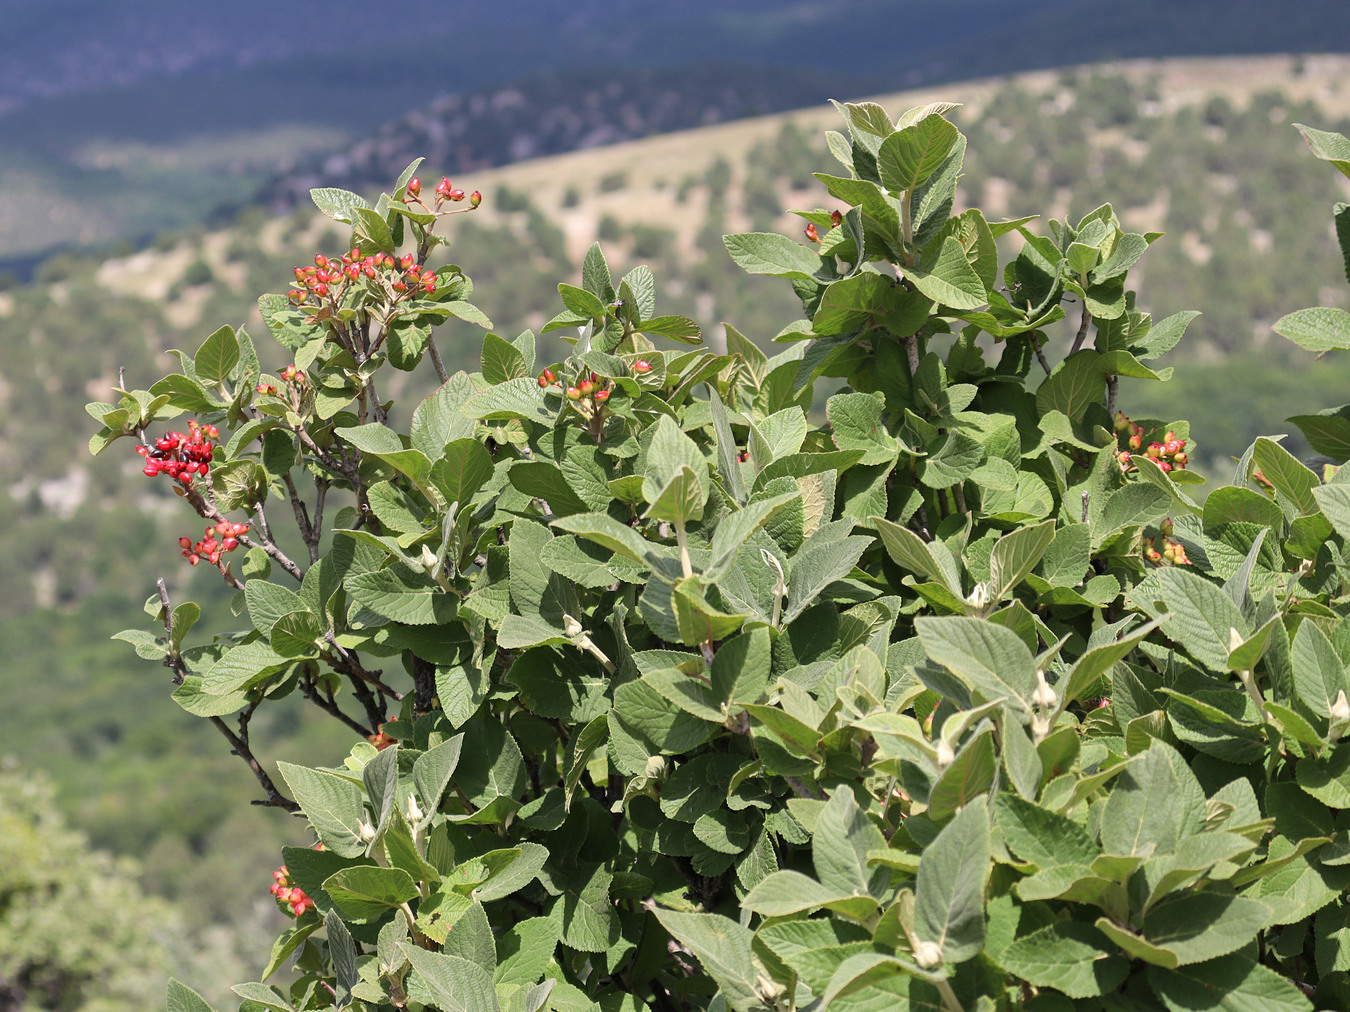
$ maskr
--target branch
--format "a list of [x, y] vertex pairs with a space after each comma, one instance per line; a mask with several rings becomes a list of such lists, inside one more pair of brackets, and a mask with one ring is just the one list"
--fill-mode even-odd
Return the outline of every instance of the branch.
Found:
[[[213, 716], [208, 719], [231, 744], [231, 753], [242, 758], [251, 770], [266, 794], [266, 800], [254, 800], [252, 804], [264, 807], [276, 807], [292, 813], [301, 811], [299, 805], [279, 792], [270, 777], [252, 754], [247, 742], [248, 732], [248, 721], [257, 705], [256, 701], [240, 715], [240, 733], [236, 734], [219, 716]], [[177, 651], [171, 647], [164, 663], [174, 672], [174, 684], [182, 684], [187, 672], [186, 667]], [[165, 583], [162, 578], [156, 582], [163, 610], [166, 635], [172, 637], [171, 624], [172, 608]]]
[[428, 336], [427, 350], [441, 384], [443, 384], [448, 381], [449, 377], [438, 351], [433, 337]]
[[372, 736], [375, 732], [362, 725], [343, 712], [336, 702], [331, 692], [325, 697], [320, 695], [312, 680], [306, 678], [299, 681], [299, 688], [306, 699], [340, 721], [363, 737]]
[[1037, 359], [1047, 375], [1051, 372], [1051, 367], [1044, 355], [1041, 345], [1034, 332], [1030, 336], [1031, 343]]
[[308, 548], [311, 565], [318, 563], [318, 548], [319, 538], [309, 518], [307, 509], [300, 497], [291, 474], [288, 470], [283, 475], [283, 482], [286, 488], [292, 506], [295, 519], [303, 540]]
[[[261, 500], [254, 504], [254, 515], [264, 539], [259, 544], [265, 553], [275, 560], [285, 571], [298, 581], [303, 581], [304, 574], [295, 563], [275, 545], [265, 514]], [[252, 546], [252, 542], [244, 536], [240, 536], [239, 540], [246, 545]]]
[[1071, 355], [1080, 350], [1086, 338], [1088, 328], [1091, 318], [1088, 306], [1085, 299], [1083, 306], [1081, 321], [1076, 336], [1069, 353]]

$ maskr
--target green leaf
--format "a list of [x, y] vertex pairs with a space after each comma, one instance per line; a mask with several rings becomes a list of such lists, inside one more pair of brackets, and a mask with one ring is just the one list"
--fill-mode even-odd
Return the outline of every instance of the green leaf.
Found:
[[[709, 386], [710, 405], [718, 457], [718, 470], [727, 491], [735, 503], [744, 505], [748, 497], [741, 471], [738, 450], [725, 406], [719, 394]], [[730, 341], [734, 330], [729, 327], [728, 335]]]
[[429, 951], [404, 942], [403, 953], [411, 963], [415, 976], [408, 982], [408, 993], [413, 999], [447, 1012], [500, 1012], [500, 1007], [492, 977], [478, 964], [459, 956]]
[[700, 488], [707, 490], [711, 485], [709, 466], [697, 444], [679, 428], [678, 424], [668, 415], [663, 414], [657, 422], [648, 448], [644, 475], [643, 494], [648, 503], [654, 502], [682, 467], [689, 467], [694, 473]]
[[1257, 439], [1252, 449], [1252, 460], [1276, 489], [1289, 498], [1302, 516], [1318, 512], [1318, 504], [1313, 491], [1321, 485], [1318, 477], [1278, 443], [1268, 438], [1262, 437]]
[[753, 932], [722, 915], [702, 913], [683, 913], [656, 907], [652, 911], [665, 930], [693, 953], [719, 987], [729, 1007], [740, 1010], [747, 1010], [761, 1005], [758, 980], [761, 970], [751, 947]]
[[1341, 692], [1350, 696], [1350, 679], [1347, 675], [1346, 667], [1332, 643], [1314, 622], [1305, 619], [1298, 628], [1291, 649], [1295, 693], [1300, 701], [1320, 717], [1329, 718]]
[[812, 853], [815, 870], [822, 886], [829, 891], [846, 896], [871, 896], [879, 900], [884, 894], [889, 881], [889, 871], [868, 866], [869, 851], [887, 848], [886, 840], [857, 803], [852, 792], [846, 788], [836, 790], [819, 815], [813, 836]]
[[998, 956], [998, 964], [1033, 986], [1056, 989], [1073, 998], [1090, 998], [1113, 991], [1123, 983], [1129, 972], [1129, 961], [1119, 955], [1104, 935], [1089, 924], [1073, 921], [1061, 921], [1019, 938]]
[[605, 514], [597, 513], [587, 513], [559, 518], [551, 522], [552, 526], [586, 539], [617, 553], [646, 568], [649, 553], [665, 554], [662, 547], [647, 541], [637, 531]]
[[827, 402], [827, 417], [832, 429], [830, 437], [840, 450], [860, 450], [864, 453], [858, 462], [863, 465], [891, 464], [895, 461], [903, 444], [887, 430], [883, 420], [885, 400], [881, 393], [846, 393], [833, 396]]
[[681, 465], [651, 503], [643, 517], [671, 522], [680, 525], [702, 518], [706, 496], [705, 489], [700, 483], [698, 474], [689, 466]]
[[[920, 577], [939, 584], [956, 594], [960, 586], [959, 577], [948, 552], [948, 564], [944, 565], [939, 556], [913, 531], [874, 515], [869, 520], [877, 530], [890, 557], [896, 564]], [[946, 552], [945, 548], [939, 547], [938, 552]]]
[[1036, 391], [1037, 410], [1043, 415], [1051, 411], [1059, 411], [1071, 419], [1079, 420], [1091, 405], [1101, 403], [1105, 395], [1106, 383], [1098, 363], [1099, 355], [1095, 350], [1087, 349], [1071, 355], [1058, 363]]
[[350, 225], [355, 225], [355, 210], [359, 208], [368, 208], [366, 201], [357, 194], [346, 190], [335, 188], [315, 188], [310, 190], [311, 198], [320, 211], [332, 219]]
[[335, 1003], [335, 1008], [342, 1008], [351, 1003], [351, 991], [360, 979], [357, 971], [355, 946], [350, 931], [335, 910], [330, 910], [325, 917], [324, 925], [329, 945], [329, 953], [338, 985]]
[[780, 917], [811, 910], [827, 908], [865, 918], [876, 911], [877, 903], [871, 896], [842, 893], [828, 888], [810, 877], [795, 871], [778, 871], [770, 874], [755, 886], [742, 900], [742, 907], [767, 917]]
[[1299, 130], [1314, 155], [1318, 158], [1329, 162], [1343, 174], [1350, 177], [1350, 141], [1343, 134], [1319, 130], [1296, 122], [1295, 127]]
[[1285, 518], [1278, 505], [1269, 498], [1251, 489], [1234, 486], [1215, 488], [1205, 499], [1202, 517], [1205, 528], [1227, 523], [1254, 523], [1270, 527], [1277, 533], [1283, 529]]
[[353, 210], [354, 220], [354, 237], [362, 247], [369, 245], [386, 254], [395, 253], [395, 243], [389, 226], [382, 215], [371, 209], [358, 207]]
[[1299, 428], [1315, 452], [1329, 457], [1338, 462], [1350, 461], [1350, 414], [1345, 407], [1308, 415], [1297, 415], [1286, 419]]
[[912, 191], [923, 183], [941, 166], [959, 137], [959, 131], [954, 124], [935, 113], [904, 129], [891, 133], [883, 140], [877, 153], [877, 165], [883, 185], [894, 193]]
[[558, 284], [558, 290], [562, 300], [569, 310], [580, 316], [589, 317], [597, 322], [603, 321], [607, 311], [606, 304], [598, 297], [592, 293], [581, 288], [566, 284]]
[[989, 593], [993, 600], [1001, 600], [1026, 577], [1041, 559], [1055, 537], [1055, 521], [1047, 521], [1040, 524], [1019, 528], [997, 540], [990, 556], [990, 570]]
[[1157, 576], [1166, 606], [1171, 615], [1162, 625], [1168, 635], [1179, 641], [1194, 658], [1211, 667], [1221, 671], [1228, 670], [1228, 657], [1233, 644], [1233, 630], [1241, 641], [1251, 632], [1247, 622], [1230, 596], [1219, 587], [1189, 569], [1169, 567], [1158, 571]]
[[1339, 483], [1315, 487], [1312, 491], [1314, 500], [1326, 519], [1342, 538], [1350, 539], [1350, 485]]
[[926, 942], [936, 946], [943, 962], [950, 964], [963, 962], [981, 952], [985, 939], [984, 889], [990, 875], [991, 857], [989, 818], [985, 798], [980, 796], [967, 805], [938, 835], [923, 852], [916, 880], [914, 934], [921, 945]]
[[492, 457], [483, 445], [473, 438], [463, 438], [450, 442], [445, 446], [443, 455], [431, 465], [430, 480], [447, 502], [467, 503], [480, 488], [492, 479], [494, 468]]
[[588, 250], [582, 264], [582, 287], [608, 305], [614, 301], [615, 295], [608, 265], [599, 242], [595, 242]]
[[822, 259], [811, 250], [781, 235], [774, 233], [745, 233], [724, 236], [723, 241], [733, 261], [748, 273], [775, 276], [799, 280], [810, 280], [822, 270]]
[[454, 594], [446, 591], [428, 577], [405, 566], [397, 564], [385, 569], [357, 574], [346, 580], [346, 587], [354, 601], [391, 620], [411, 625], [429, 625], [444, 624], [455, 616], [459, 598]]
[[424, 813], [434, 813], [439, 807], [442, 796], [458, 764], [464, 735], [460, 733], [418, 756], [413, 765], [413, 779]]
[[498, 384], [514, 379], [525, 377], [527, 372], [525, 357], [519, 348], [495, 334], [489, 332], [484, 338], [481, 355], [481, 369], [484, 379], [493, 384]]
[[240, 346], [233, 327], [223, 326], [208, 337], [199, 348], [194, 358], [194, 365], [198, 378], [208, 384], [220, 384], [227, 378], [240, 360]]
[[555, 393], [550, 393], [538, 387], [537, 381], [528, 377], [510, 380], [478, 391], [460, 409], [467, 417], [487, 421], [499, 421], [515, 419], [551, 427], [561, 407], [561, 398]]
[[173, 978], [169, 978], [167, 988], [167, 1012], [214, 1012], [213, 1008], [195, 991]]
[[1065, 816], [1052, 812], [1006, 792], [1001, 792], [994, 801], [998, 826], [1008, 847], [1021, 858], [1043, 869], [1063, 865], [1090, 866], [1099, 854], [1099, 848], [1081, 827]]
[[957, 310], [971, 310], [980, 308], [988, 302], [988, 295], [976, 271], [970, 263], [960, 242], [949, 235], [943, 242], [936, 259], [931, 265], [907, 270], [906, 275], [916, 288], [926, 296], [942, 305]]
[[1161, 855], [1173, 853], [1183, 839], [1200, 831], [1205, 819], [1205, 796], [1184, 758], [1164, 742], [1154, 740], [1140, 758], [1128, 766], [1116, 783], [1106, 803], [1102, 818], [1101, 842], [1107, 853], [1122, 855]]
[[398, 868], [385, 868], [367, 865], [359, 865], [336, 872], [324, 881], [323, 887], [347, 918], [356, 923], [370, 923], [402, 904], [420, 896], [417, 885], [406, 871]]
[[1210, 892], [1184, 890], [1175, 893], [1156, 904], [1143, 919], [1142, 934], [1150, 943], [1171, 953], [1179, 966], [1196, 963], [1226, 955], [1248, 944], [1269, 922], [1272, 910], [1256, 900]]
[[787, 588], [787, 603], [782, 619], [783, 625], [789, 624], [815, 602], [820, 594], [830, 583], [843, 578], [853, 569], [861, 555], [871, 543], [872, 539], [864, 536], [851, 536], [838, 541], [821, 541], [815, 538], [802, 547], [793, 558]]
[[347, 779], [325, 772], [278, 761], [278, 768], [303, 812], [326, 849], [341, 857], [356, 857], [364, 853], [366, 842], [359, 829], [366, 815], [361, 789]]
[[1001, 625], [981, 619], [955, 616], [938, 618], [917, 618], [915, 627], [927, 656], [948, 669], [987, 701], [1005, 700], [1015, 712], [1028, 716], [1031, 711], [1031, 697], [1037, 685], [1032, 655], [1016, 632]]
[[1148, 967], [1148, 982], [1172, 1012], [1189, 1012], [1202, 1009], [1217, 1012], [1311, 1012], [1312, 1005], [1292, 982], [1254, 960], [1244, 952], [1176, 969]]
[[732, 564], [740, 547], [773, 516], [787, 504], [801, 497], [798, 492], [787, 492], [747, 504], [743, 509], [732, 512], [721, 520], [714, 532], [709, 562], [705, 570], [705, 578], [715, 582], [723, 568]]

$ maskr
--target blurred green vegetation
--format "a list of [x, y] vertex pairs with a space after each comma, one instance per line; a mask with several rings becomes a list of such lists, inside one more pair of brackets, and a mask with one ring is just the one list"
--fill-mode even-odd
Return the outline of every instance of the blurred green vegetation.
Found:
[[[180, 711], [169, 699], [168, 674], [107, 637], [122, 628], [149, 624], [141, 606], [162, 574], [177, 600], [203, 603], [202, 636], [231, 628], [230, 593], [208, 572], [187, 569], [175, 541], [201, 526], [160, 484], [146, 479], [128, 441], [90, 459], [85, 401], [103, 399], [123, 368], [129, 386], [146, 386], [170, 368], [167, 348], [194, 349], [219, 323], [247, 324], [257, 338], [265, 371], [286, 365], [254, 316], [257, 294], [285, 290], [292, 265], [312, 257], [310, 215], [299, 212], [281, 224], [282, 250], [259, 234], [277, 231], [260, 211], [248, 211], [224, 239], [196, 230], [162, 235], [143, 290], [165, 296], [134, 296], [108, 279], [131, 264], [70, 252], [46, 263], [37, 282], [0, 291], [0, 613], [0, 738], [4, 752], [51, 776], [59, 806], [95, 846], [142, 857], [141, 885], [175, 902], [189, 931], [253, 923], [280, 845], [306, 842], [301, 824], [279, 812], [248, 807], [257, 785], [209, 725]], [[1268, 325], [1285, 312], [1331, 300], [1344, 304], [1347, 288], [1329, 222], [1330, 206], [1346, 192], [1304, 149], [1290, 122], [1350, 130], [1276, 94], [1256, 95], [1247, 108], [1216, 100], [1170, 113], [1159, 112], [1149, 88], [1111, 74], [1065, 74], [1046, 92], [1008, 82], [986, 107], [956, 116], [971, 138], [961, 194], [996, 219], [1056, 207], [1076, 217], [1110, 199], [1130, 226], [1167, 231], [1139, 267], [1139, 306], [1159, 316], [1189, 307], [1205, 312], [1169, 361], [1178, 371], [1170, 384], [1125, 381], [1119, 403], [1131, 415], [1192, 419], [1196, 469], [1222, 484], [1236, 455], [1257, 435], [1290, 431], [1285, 416], [1350, 402], [1350, 372], [1335, 355], [1317, 361], [1270, 334]], [[828, 202], [810, 172], [836, 170], [820, 138], [789, 125], [736, 165], [711, 152], [705, 170], [666, 185], [697, 220], [689, 236], [648, 220], [597, 221], [616, 274], [647, 261], [661, 280], [662, 312], [693, 315], [717, 343], [725, 320], [764, 346], [800, 311], [786, 286], [731, 269], [720, 236], [734, 227], [777, 228], [785, 205], [811, 208]], [[548, 320], [559, 308], [556, 284], [580, 272], [552, 210], [505, 188], [487, 196], [503, 214], [491, 224], [465, 220], [448, 255], [475, 280], [474, 300], [508, 337]], [[258, 758], [337, 762], [353, 736], [296, 697], [253, 727]], [[476, 367], [482, 332], [453, 322], [436, 334], [450, 369]], [[426, 366], [393, 392], [414, 402], [435, 380]], [[328, 227], [317, 249], [332, 254], [347, 237]], [[561, 357], [560, 339], [545, 335], [542, 355]], [[246, 978], [223, 959], [220, 982]], [[265, 953], [225, 947], [259, 966]], [[1061, 352], [1071, 338], [1066, 326], [1050, 337]], [[621, 184], [630, 189], [647, 184], [632, 173]]]

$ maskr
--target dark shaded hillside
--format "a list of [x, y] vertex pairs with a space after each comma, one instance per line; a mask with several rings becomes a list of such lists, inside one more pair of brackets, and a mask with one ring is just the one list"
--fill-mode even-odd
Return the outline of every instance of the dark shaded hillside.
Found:
[[599, 70], [549, 74], [507, 86], [448, 96], [382, 127], [376, 134], [343, 151], [314, 158], [306, 165], [276, 180], [260, 194], [260, 201], [277, 209], [308, 203], [309, 188], [326, 184], [362, 191], [395, 177], [413, 157], [424, 156], [429, 166], [448, 166], [462, 172], [822, 103], [835, 91], [829, 83], [813, 74], [777, 69], [750, 70], [709, 64], [693, 68], [642, 69], [621, 75]]

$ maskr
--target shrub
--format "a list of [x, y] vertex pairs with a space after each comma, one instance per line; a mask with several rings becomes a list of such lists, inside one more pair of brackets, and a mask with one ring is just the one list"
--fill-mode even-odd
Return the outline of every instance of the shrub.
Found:
[[[1299, 1009], [1346, 1006], [1346, 815], [1350, 802], [1344, 496], [1271, 439], [1257, 439], [1227, 486], [1196, 502], [1186, 422], [1126, 417], [1119, 380], [1168, 378], [1153, 362], [1181, 340], [1192, 312], [1156, 321], [1136, 308], [1126, 276], [1157, 236], [1126, 233], [1109, 205], [1047, 231], [951, 209], [966, 143], [939, 103], [892, 119], [874, 104], [851, 104], [829, 146], [847, 174], [817, 176], [846, 210], [802, 212], [809, 246], [772, 233], [727, 236], [727, 251], [745, 271], [787, 279], [804, 307], [772, 358], [729, 327], [725, 354], [702, 349], [692, 320], [659, 314], [652, 273], [640, 266], [615, 283], [597, 244], [549, 324], [573, 345], [565, 362], [539, 362], [534, 334], [484, 337], [481, 373], [447, 373], [431, 330], [449, 315], [490, 328], [457, 269], [426, 267], [453, 199], [423, 204], [413, 165], [375, 207], [344, 191], [315, 190], [317, 205], [352, 231], [352, 252], [297, 269], [297, 289], [260, 300], [263, 318], [292, 363], [269, 377], [249, 336], [223, 327], [174, 375], [90, 410], [104, 425], [93, 448], [132, 435], [147, 463], [210, 527], [182, 551], [233, 585], [249, 628], [189, 647], [198, 607], [160, 592], [147, 605], [164, 632], [120, 635], [173, 672], [179, 705], [213, 722], [259, 780], [264, 804], [304, 814], [323, 848], [284, 850], [286, 904], [301, 911], [263, 976], [293, 961], [300, 975], [287, 991], [258, 982], [238, 986], [247, 1008], [654, 1009]], [[248, 722], [293, 693], [341, 720], [358, 739], [339, 768], [280, 763], [280, 787], [249, 752]], [[397, 428], [375, 386], [383, 368], [413, 370], [427, 356], [443, 384]], [[280, 509], [298, 522], [299, 563], [272, 524]], [[812, 385], [822, 376], [847, 383], [812, 417]], [[157, 423], [186, 412], [187, 431], [157, 436]], [[1069, 305], [1075, 317], [1063, 342], [1047, 336]], [[171, 1007], [205, 1007], [175, 981]], [[1000, 269], [999, 237], [1024, 243]]]

